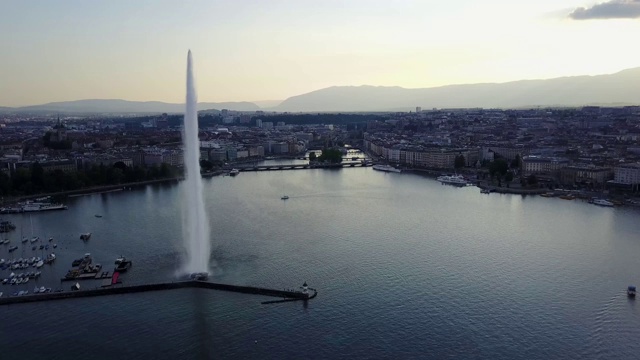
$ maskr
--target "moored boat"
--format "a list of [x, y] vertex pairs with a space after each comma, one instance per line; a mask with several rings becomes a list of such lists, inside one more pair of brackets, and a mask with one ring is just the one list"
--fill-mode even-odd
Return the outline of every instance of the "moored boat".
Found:
[[590, 202], [595, 205], [603, 206], [608, 207], [613, 207], [614, 205], [614, 203], [604, 199], [593, 198]]
[[394, 172], [399, 173], [402, 171], [390, 165], [376, 164], [378, 165], [373, 165], [372, 169], [373, 168], [375, 170], [387, 172]]
[[229, 171], [229, 175], [231, 176], [235, 176], [239, 174], [240, 173], [239, 169], [233, 169]]
[[465, 186], [469, 183], [468, 182], [462, 175], [442, 175], [438, 177], [435, 179], [443, 184], [455, 185], [460, 186]]

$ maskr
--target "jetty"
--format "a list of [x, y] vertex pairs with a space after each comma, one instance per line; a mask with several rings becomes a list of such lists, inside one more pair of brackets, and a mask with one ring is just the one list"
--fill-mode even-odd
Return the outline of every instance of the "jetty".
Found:
[[311, 288], [307, 288], [306, 283], [301, 287], [302, 291], [288, 290], [280, 290], [248, 286], [242, 286], [226, 284], [197, 280], [182, 281], [126, 286], [114, 286], [106, 288], [102, 288], [83, 290], [42, 293], [19, 296], [0, 297], [0, 305], [4, 305], [75, 298], [90, 297], [123, 294], [190, 288], [196, 288], [216, 290], [276, 297], [289, 301], [314, 299], [317, 295], [317, 291]]

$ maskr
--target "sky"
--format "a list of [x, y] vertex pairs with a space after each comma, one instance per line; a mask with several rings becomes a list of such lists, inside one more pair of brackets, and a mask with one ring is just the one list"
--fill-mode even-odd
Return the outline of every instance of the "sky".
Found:
[[640, 48], [637, 44], [640, 31], [640, 0], [615, 0], [597, 2], [586, 0], [350, 0], [188, 0], [36, 1], [0, 0], [0, 106], [20, 106], [81, 99], [118, 99], [184, 103], [187, 50], [193, 51], [199, 102], [279, 100], [331, 86], [356, 85], [396, 86], [415, 88], [455, 84], [553, 78], [563, 76], [606, 74], [640, 66]]

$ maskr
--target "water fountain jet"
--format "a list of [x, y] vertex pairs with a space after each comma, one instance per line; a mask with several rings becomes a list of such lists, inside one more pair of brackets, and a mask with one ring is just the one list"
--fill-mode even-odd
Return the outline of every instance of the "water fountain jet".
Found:
[[187, 62], [186, 107], [184, 121], [183, 139], [184, 147], [184, 161], [186, 177], [183, 187], [183, 210], [182, 222], [183, 236], [186, 253], [186, 259], [181, 271], [188, 276], [195, 273], [208, 273], [211, 248], [210, 239], [210, 232], [203, 199], [203, 186], [200, 171], [200, 150], [198, 132], [197, 98], [193, 73], [192, 53], [189, 49]]

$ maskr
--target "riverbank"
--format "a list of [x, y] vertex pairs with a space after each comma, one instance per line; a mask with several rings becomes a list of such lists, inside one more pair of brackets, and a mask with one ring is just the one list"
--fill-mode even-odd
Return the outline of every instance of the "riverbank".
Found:
[[[0, 199], [0, 205], [6, 205], [42, 197], [74, 196], [103, 193], [122, 190], [130, 188], [162, 183], [179, 182], [185, 178], [182, 176], [176, 177], [166, 178], [119, 184], [98, 186], [73, 190], [51, 193], [46, 193], [34, 194], [16, 197], [7, 197]], [[202, 177], [208, 178], [221, 175], [225, 172], [222, 170], [218, 170], [212, 172], [202, 173]]]

